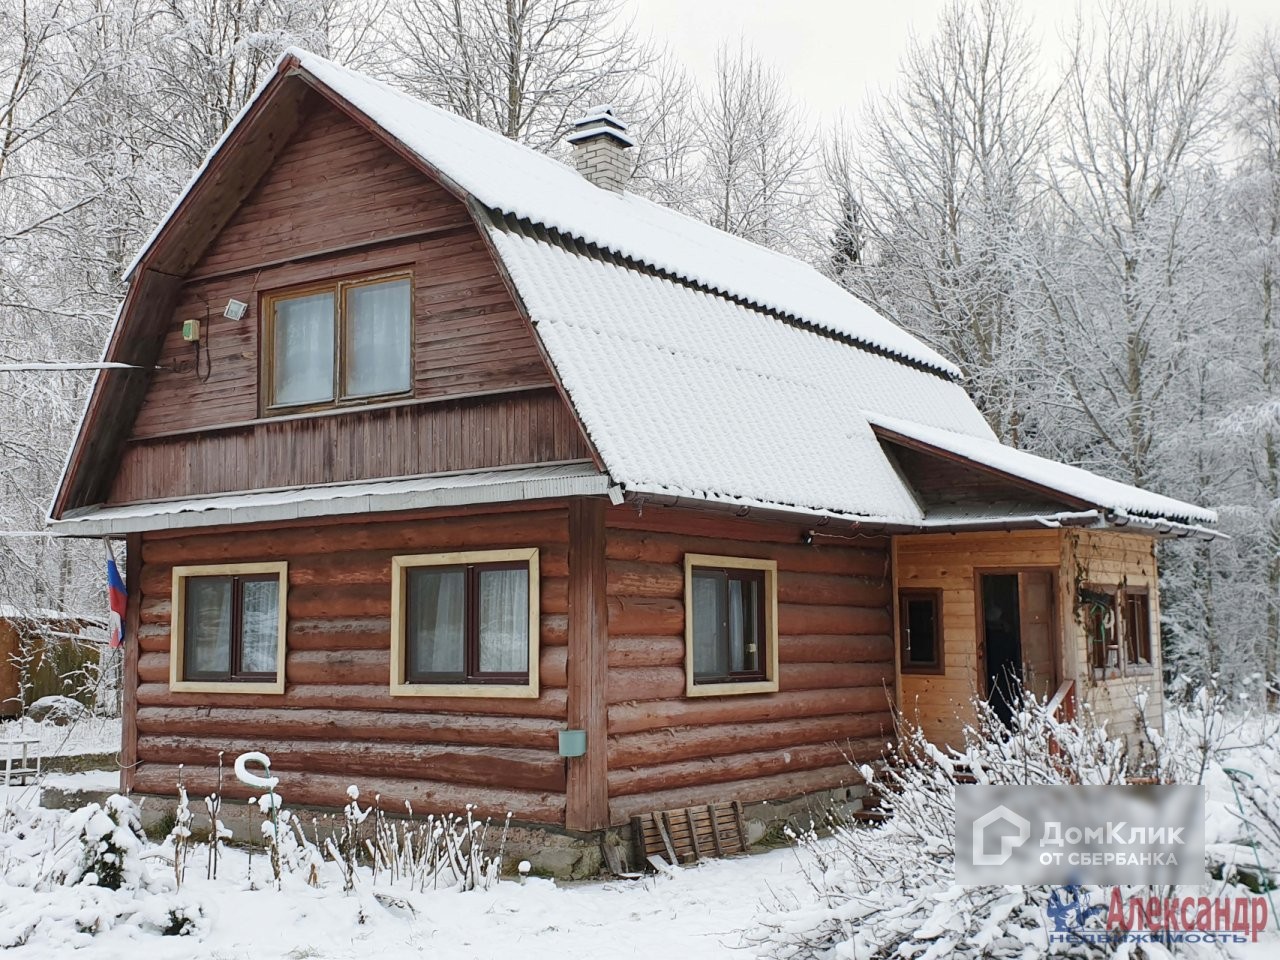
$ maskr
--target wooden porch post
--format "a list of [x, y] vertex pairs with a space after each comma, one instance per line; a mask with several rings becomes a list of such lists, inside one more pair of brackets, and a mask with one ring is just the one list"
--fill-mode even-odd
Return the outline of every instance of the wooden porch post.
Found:
[[569, 503], [569, 547], [567, 703], [569, 728], [586, 730], [586, 755], [567, 759], [566, 808], [566, 828], [588, 832], [608, 825], [607, 756], [607, 619], [604, 502], [598, 499], [577, 498]]
[[127, 595], [126, 617], [124, 626], [125, 638], [121, 676], [120, 680], [122, 689], [120, 763], [120, 789], [122, 793], [132, 792], [137, 758], [137, 696], [140, 643], [139, 633], [140, 625], [142, 551], [142, 534], [134, 533], [126, 536], [125, 576]]

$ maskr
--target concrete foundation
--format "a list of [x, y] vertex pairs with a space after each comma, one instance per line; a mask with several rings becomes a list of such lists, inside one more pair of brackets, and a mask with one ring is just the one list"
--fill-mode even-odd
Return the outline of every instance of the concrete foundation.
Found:
[[[505, 870], [513, 872], [520, 861], [529, 860], [533, 874], [571, 880], [594, 878], [608, 872], [604, 849], [611, 846], [626, 869], [639, 872], [649, 868], [637, 860], [629, 825], [582, 833], [553, 826], [512, 821], [508, 829], [504, 857]], [[744, 804], [743, 812], [749, 843], [768, 847], [787, 844], [786, 827], [802, 832], [812, 824], [821, 826], [827, 812], [834, 808], [856, 811], [867, 791], [865, 786], [853, 786], [785, 799]], [[236, 843], [260, 843], [261, 816], [245, 802], [225, 802], [219, 816]], [[140, 807], [143, 827], [155, 840], [165, 835], [172, 826], [176, 804], [174, 797], [154, 795], [133, 795]], [[109, 794], [101, 790], [80, 790], [47, 786], [42, 789], [41, 805], [53, 809], [73, 809], [92, 802], [103, 802]], [[342, 825], [343, 814], [338, 808], [288, 807], [305, 822], [317, 821], [321, 835]], [[192, 798], [193, 834], [198, 838], [206, 837], [211, 826], [201, 798]], [[495, 851], [501, 835], [501, 823], [490, 827], [490, 844]]]

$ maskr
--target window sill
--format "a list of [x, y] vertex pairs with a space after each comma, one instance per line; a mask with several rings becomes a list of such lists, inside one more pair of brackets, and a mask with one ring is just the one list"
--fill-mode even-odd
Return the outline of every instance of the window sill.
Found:
[[690, 678], [686, 684], [686, 697], [699, 697], [769, 693], [775, 693], [779, 690], [777, 680], [750, 681], [721, 683], [708, 683], [696, 684]]
[[390, 685], [390, 695], [394, 697], [443, 698], [453, 697], [509, 699], [536, 699], [540, 695], [537, 680], [526, 684], [444, 684], [394, 683]]
[[945, 675], [945, 666], [941, 665], [935, 666], [915, 665], [905, 666], [900, 667], [900, 675], [907, 676], [938, 677]]
[[206, 693], [264, 695], [283, 695], [285, 691], [285, 681], [281, 679], [274, 681], [184, 681], [171, 680], [169, 684], [170, 693]]

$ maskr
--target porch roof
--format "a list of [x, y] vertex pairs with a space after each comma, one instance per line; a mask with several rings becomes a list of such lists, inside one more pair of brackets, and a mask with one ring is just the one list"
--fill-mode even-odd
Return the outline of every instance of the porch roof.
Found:
[[947, 459], [958, 460], [971, 467], [1025, 484], [1028, 488], [1049, 495], [1077, 508], [1095, 508], [1105, 512], [1112, 525], [1134, 525], [1146, 527], [1163, 522], [1184, 527], [1218, 521], [1215, 511], [1109, 479], [1082, 469], [1034, 455], [983, 437], [919, 423], [866, 410], [867, 419], [881, 439], [903, 444]]

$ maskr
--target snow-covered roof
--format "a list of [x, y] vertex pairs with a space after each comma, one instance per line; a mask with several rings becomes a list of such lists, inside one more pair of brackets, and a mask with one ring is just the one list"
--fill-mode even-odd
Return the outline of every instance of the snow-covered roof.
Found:
[[[322, 83], [437, 172], [485, 206], [550, 228], [701, 286], [785, 314], [954, 376], [960, 373], [953, 364], [804, 263], [726, 233], [677, 212], [634, 195], [600, 190], [562, 163], [441, 108], [435, 107], [381, 82], [303, 50], [291, 49], [283, 57], [294, 57], [303, 71]], [[154, 234], [130, 268], [131, 273], [158, 235]], [[240, 113], [246, 116], [253, 100]]]
[[1181, 521], [1217, 523], [1217, 512], [1172, 498], [1146, 491], [1096, 474], [1003, 445], [989, 435], [985, 437], [949, 429], [940, 424], [927, 425], [916, 418], [907, 419], [864, 407], [869, 422], [882, 429], [959, 458], [972, 464], [1088, 503], [1112, 512]]
[[[55, 523], [63, 532], [90, 535], [166, 527], [266, 520], [603, 491], [614, 481], [632, 493], [924, 529], [959, 523], [1079, 522], [1093, 505], [1108, 513], [1212, 523], [1214, 513], [1002, 446], [958, 381], [960, 371], [930, 348], [806, 265], [631, 194], [600, 189], [560, 162], [354, 71], [301, 50], [291, 50], [235, 122], [241, 123], [271, 84], [291, 75], [316, 86], [466, 198], [489, 237], [606, 472], [571, 465], [569, 475], [499, 473], [375, 482], [96, 509]], [[879, 427], [1063, 498], [1063, 513], [1052, 504], [1002, 504], [992, 516], [931, 517], [883, 445]], [[163, 224], [138, 259], [161, 237]]]
[[586, 254], [499, 222], [491, 225], [491, 238], [582, 421], [613, 478], [630, 490], [666, 493], [733, 503], [750, 502], [870, 517], [910, 524], [923, 519], [918, 505], [887, 459], [860, 409], [880, 409], [989, 438], [990, 430], [959, 384], [713, 294], [605, 257]]
[[58, 533], [71, 536], [101, 536], [131, 532], [253, 522], [267, 522], [327, 516], [412, 510], [439, 507], [603, 494], [609, 489], [609, 479], [589, 464], [575, 463], [359, 483], [329, 485], [89, 508], [49, 524]]

